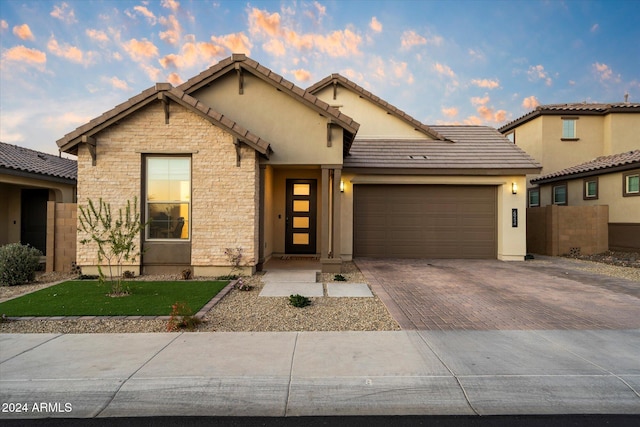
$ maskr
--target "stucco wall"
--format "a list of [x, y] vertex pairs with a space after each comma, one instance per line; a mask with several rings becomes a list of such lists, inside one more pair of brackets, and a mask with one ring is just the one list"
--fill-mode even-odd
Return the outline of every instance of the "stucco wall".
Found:
[[[497, 253], [498, 259], [508, 261], [514, 260], [521, 261], [526, 253], [526, 196], [524, 176], [490, 176], [486, 177], [446, 176], [395, 176], [373, 175], [357, 175], [350, 173], [344, 173], [342, 179], [345, 183], [345, 190], [342, 194], [342, 210], [341, 223], [342, 253], [343, 259], [350, 260], [353, 255], [353, 183], [388, 184], [486, 185], [498, 187], [497, 198], [497, 246]], [[513, 208], [518, 209], [518, 227], [512, 227], [512, 212]], [[514, 181], [519, 189], [516, 195], [512, 194], [512, 185]]]
[[[190, 154], [192, 158], [191, 262], [196, 274], [205, 274], [217, 266], [229, 266], [223, 249], [241, 247], [247, 258], [257, 259], [258, 195], [258, 165], [255, 150], [242, 146], [240, 167], [236, 167], [236, 154], [232, 136], [194, 113], [174, 103], [170, 104], [170, 124], [165, 124], [164, 110], [159, 100], [134, 113], [122, 121], [95, 135], [97, 142], [97, 161], [94, 167], [86, 146], [80, 146], [78, 153], [78, 204], [86, 205], [88, 198], [96, 201], [101, 198], [110, 203], [113, 211], [125, 205], [127, 200], [140, 199], [143, 180], [141, 173], [143, 154]], [[97, 263], [95, 248], [90, 245], [78, 245], [77, 263], [82, 266], [91, 266]], [[78, 239], [84, 238], [84, 233], [79, 233]]]

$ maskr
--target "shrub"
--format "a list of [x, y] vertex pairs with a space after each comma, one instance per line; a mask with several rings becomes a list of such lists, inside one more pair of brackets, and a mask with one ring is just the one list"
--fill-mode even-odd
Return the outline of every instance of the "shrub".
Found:
[[194, 331], [198, 325], [202, 323], [201, 319], [191, 314], [192, 310], [190, 308], [185, 302], [177, 302], [172, 305], [172, 311], [170, 315], [170, 318], [167, 324], [167, 331], [171, 332], [183, 329]]
[[335, 274], [334, 277], [334, 281], [346, 281], [347, 279], [341, 274]]
[[290, 295], [289, 300], [289, 304], [295, 307], [304, 307], [310, 305], [311, 303], [310, 299], [304, 296], [297, 294], [293, 295]]
[[0, 284], [8, 286], [18, 285], [26, 283], [35, 279], [35, 273], [39, 266], [39, 261], [42, 254], [39, 250], [28, 245], [23, 245], [19, 243], [14, 243], [0, 247]]
[[236, 283], [235, 285], [235, 289], [237, 289], [241, 291], [251, 291], [253, 288], [254, 287], [244, 282], [242, 278], [239, 278]]

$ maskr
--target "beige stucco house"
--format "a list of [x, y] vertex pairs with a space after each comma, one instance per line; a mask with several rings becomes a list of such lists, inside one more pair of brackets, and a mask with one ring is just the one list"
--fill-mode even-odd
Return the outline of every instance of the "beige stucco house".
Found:
[[[242, 248], [249, 270], [259, 269], [272, 257], [317, 255], [324, 271], [340, 272], [342, 263], [356, 257], [494, 258], [505, 260], [522, 260], [525, 254], [525, 191], [525, 174], [539, 172], [539, 164], [495, 130], [487, 127], [427, 126], [341, 76], [333, 75], [304, 90], [244, 55], [233, 55], [179, 86], [159, 83], [56, 141], [62, 151], [78, 155], [78, 203], [101, 198], [117, 207], [137, 197], [145, 221], [151, 220], [141, 237], [142, 260], [128, 269], [148, 273], [192, 268], [195, 275], [212, 275], [229, 273], [228, 248]], [[96, 266], [95, 248], [78, 245], [77, 260], [86, 272]]]
[[636, 197], [637, 177], [640, 170], [637, 159], [640, 142], [640, 104], [624, 102], [610, 104], [590, 103], [541, 105], [531, 112], [498, 130], [522, 148], [542, 165], [540, 173], [527, 175], [528, 206], [533, 207], [553, 205], [570, 206], [589, 206], [608, 205], [608, 244], [611, 249], [640, 249], [640, 198]]
[[[74, 251], [72, 256], [63, 249], [65, 236], [72, 232], [75, 240], [75, 223], [72, 225], [72, 212], [60, 212], [64, 204], [74, 204], [76, 199], [76, 186], [77, 168], [76, 161], [13, 145], [0, 142], [0, 218], [0, 246], [11, 243], [29, 244], [42, 252], [46, 257], [47, 271], [54, 270], [57, 257], [59, 270], [71, 270], [71, 260], [75, 259], [75, 244], [67, 246], [66, 251]], [[64, 217], [68, 216], [67, 226], [60, 224], [63, 229], [58, 229], [59, 247], [55, 247], [55, 208], [58, 204], [60, 217], [64, 223]]]

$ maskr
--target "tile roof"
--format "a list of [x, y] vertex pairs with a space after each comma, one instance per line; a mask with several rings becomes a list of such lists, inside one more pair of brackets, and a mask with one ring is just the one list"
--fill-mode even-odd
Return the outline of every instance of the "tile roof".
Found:
[[446, 138], [430, 127], [422, 123], [403, 111], [399, 109], [373, 94], [340, 74], [334, 73], [311, 86], [306, 90], [312, 94], [332, 84], [340, 84], [344, 87], [350, 90], [382, 108], [391, 114], [409, 124], [418, 130], [438, 140], [445, 140]]
[[431, 126], [435, 131], [454, 143], [444, 141], [427, 139], [405, 139], [401, 140], [387, 139], [355, 140], [349, 156], [345, 158], [344, 168], [356, 168], [406, 169], [409, 173], [417, 173], [421, 170], [425, 173], [440, 173], [444, 170], [453, 170], [457, 173], [486, 173], [492, 170], [512, 170], [524, 173], [538, 173], [541, 166], [520, 148], [508, 140], [494, 128], [483, 126]]
[[189, 94], [209, 84], [216, 79], [232, 70], [245, 70], [267, 82], [298, 100], [310, 106], [323, 114], [335, 120], [337, 124], [353, 134], [357, 133], [360, 125], [350, 117], [344, 114], [339, 111], [315, 96], [309, 90], [305, 90], [297, 86], [271, 70], [261, 65], [256, 61], [243, 54], [233, 54], [232, 56], [222, 60], [208, 69], [193, 77], [182, 84], [177, 88]]
[[531, 183], [539, 184], [563, 180], [568, 178], [597, 175], [604, 173], [608, 173], [620, 170], [632, 169], [640, 167], [640, 149], [607, 156], [602, 156], [590, 161], [558, 171], [532, 179]]
[[586, 115], [603, 115], [613, 113], [640, 113], [640, 103], [634, 103], [625, 102], [615, 103], [584, 103], [576, 103], [554, 104], [541, 105], [537, 107], [532, 111], [506, 124], [498, 129], [501, 132], [506, 132], [541, 115], [558, 115], [563, 114]]
[[201, 102], [168, 83], [158, 83], [101, 115], [56, 141], [61, 150], [75, 154], [83, 136], [91, 136], [148, 104], [164, 97], [178, 103], [204, 117], [211, 122], [221, 127], [264, 155], [268, 156], [270, 149], [270, 144], [225, 116], [213, 110]]
[[73, 160], [5, 143], [0, 142], [0, 172], [4, 170], [40, 175], [42, 179], [47, 179], [47, 177], [73, 181], [77, 181], [77, 162]]

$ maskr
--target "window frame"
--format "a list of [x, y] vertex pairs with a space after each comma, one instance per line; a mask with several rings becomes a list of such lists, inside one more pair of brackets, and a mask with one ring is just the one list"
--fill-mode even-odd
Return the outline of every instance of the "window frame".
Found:
[[[562, 182], [564, 183], [559, 183], [552, 186], [551, 197], [551, 204], [553, 205], [564, 206], [568, 205], [568, 186], [566, 182]], [[565, 199], [563, 203], [557, 203], [556, 200], [556, 188], [564, 188], [565, 192]]]
[[[540, 205], [540, 189], [541, 188], [538, 187], [534, 188], [529, 188], [527, 191], [527, 199], [528, 207], [539, 207]], [[537, 193], [537, 204], [532, 204], [531, 201], [531, 194], [533, 193]]]
[[[640, 196], [640, 170], [635, 170], [624, 173], [623, 174], [622, 184], [623, 188], [623, 197], [633, 197]], [[639, 184], [639, 191], [630, 192], [628, 191], [629, 187], [629, 178], [638, 176]]]
[[[566, 116], [561, 118], [561, 141], [575, 141], [579, 140], [577, 133], [577, 121], [580, 117]], [[573, 123], [572, 136], [565, 135], [565, 123], [569, 123], [569, 122]]]
[[[143, 161], [142, 187], [144, 192], [143, 203], [144, 217], [147, 224], [144, 230], [144, 240], [151, 242], [190, 242], [192, 237], [191, 230], [192, 204], [193, 178], [193, 160], [191, 155], [179, 154], [144, 154]], [[189, 159], [189, 188], [187, 200], [149, 200], [149, 159], [161, 159], [163, 158], [172, 159]], [[149, 206], [152, 204], [158, 204], [187, 205], [188, 214], [186, 218], [182, 217], [187, 234], [187, 238], [162, 237], [151, 237], [151, 219]], [[179, 215], [176, 219], [182, 218]]]
[[[591, 177], [587, 178], [583, 178], [583, 200], [598, 200], [599, 196], [599, 178], [597, 177]], [[593, 182], [594, 184], [595, 182], [595, 194], [593, 195], [589, 195], [588, 190], [588, 184]]]

